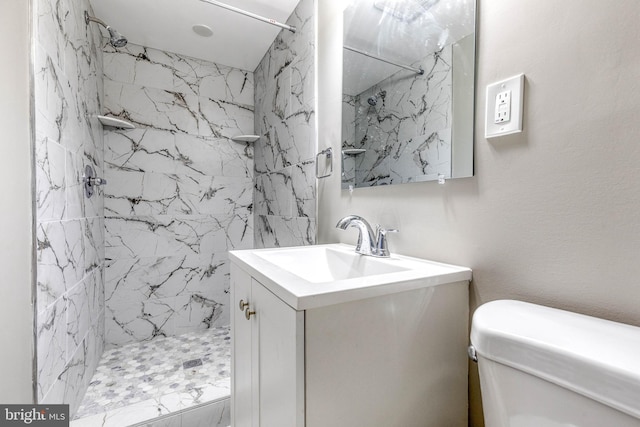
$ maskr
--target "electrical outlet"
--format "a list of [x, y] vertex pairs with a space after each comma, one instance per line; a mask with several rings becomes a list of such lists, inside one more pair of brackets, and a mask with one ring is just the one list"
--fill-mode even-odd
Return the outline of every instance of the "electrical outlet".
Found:
[[522, 128], [524, 77], [524, 73], [513, 77], [487, 86], [486, 94], [485, 138], [491, 138], [521, 132]]
[[507, 90], [499, 93], [496, 98], [494, 122], [498, 124], [510, 121], [511, 113], [511, 91]]

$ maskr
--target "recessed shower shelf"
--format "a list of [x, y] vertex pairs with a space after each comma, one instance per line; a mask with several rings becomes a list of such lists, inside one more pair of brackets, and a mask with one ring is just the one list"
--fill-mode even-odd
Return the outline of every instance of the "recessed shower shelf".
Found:
[[135, 125], [127, 121], [113, 117], [101, 115], [96, 116], [103, 125], [103, 126], [107, 126], [122, 129], [135, 129]]
[[258, 135], [237, 135], [239, 136], [231, 137], [232, 141], [239, 142], [247, 142], [252, 143], [258, 140], [261, 137]]
[[350, 155], [355, 155], [364, 153], [367, 150], [365, 149], [358, 149], [352, 148], [354, 149], [343, 149], [342, 152], [343, 154]]

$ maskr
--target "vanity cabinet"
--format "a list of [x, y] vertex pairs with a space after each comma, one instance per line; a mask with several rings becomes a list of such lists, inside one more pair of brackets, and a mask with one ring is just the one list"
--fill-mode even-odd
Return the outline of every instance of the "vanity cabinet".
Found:
[[[387, 284], [377, 284], [390, 277], [389, 269], [376, 271], [377, 278], [347, 278], [330, 283], [319, 276], [315, 283], [302, 278], [301, 262], [291, 264], [289, 257], [283, 262], [288, 266], [286, 270], [264, 260], [267, 255], [280, 252], [273, 250], [231, 251], [232, 371], [232, 427], [467, 427], [468, 329], [468, 287], [471, 276], [469, 269], [424, 261], [426, 274], [418, 275], [420, 261], [399, 256], [385, 261], [352, 256], [347, 248], [331, 246], [328, 250], [340, 253], [330, 262], [377, 263], [395, 267], [399, 281]], [[298, 249], [309, 263], [316, 260], [325, 248]]]
[[304, 330], [304, 312], [294, 310], [246, 273], [232, 264], [231, 270], [232, 332], [232, 426], [237, 427], [300, 427], [304, 426]]

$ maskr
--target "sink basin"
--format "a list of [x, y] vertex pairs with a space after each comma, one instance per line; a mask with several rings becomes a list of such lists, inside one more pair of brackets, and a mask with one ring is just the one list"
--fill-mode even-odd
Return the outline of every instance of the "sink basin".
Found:
[[352, 252], [348, 252], [325, 246], [312, 246], [304, 248], [288, 248], [275, 251], [257, 252], [258, 257], [311, 283], [322, 283], [368, 276], [393, 273], [407, 270], [407, 268], [394, 264], [393, 261], [386, 263], [384, 259], [365, 256]]
[[295, 309], [302, 310], [432, 286], [471, 280], [471, 270], [467, 268], [410, 257], [393, 254], [388, 258], [378, 258], [356, 254], [354, 246], [342, 244], [321, 245], [266, 249], [229, 251], [232, 268], [239, 268], [255, 278], [278, 297]]

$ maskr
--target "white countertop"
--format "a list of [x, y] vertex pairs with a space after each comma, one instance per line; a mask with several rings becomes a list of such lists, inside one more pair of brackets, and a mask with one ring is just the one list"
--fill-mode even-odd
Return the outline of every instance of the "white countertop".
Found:
[[[231, 262], [249, 274], [286, 303], [297, 310], [304, 310], [399, 292], [463, 281], [470, 281], [473, 273], [469, 268], [393, 254], [388, 258], [376, 258], [356, 254], [353, 246], [342, 244], [330, 244], [296, 247], [229, 251]], [[341, 271], [334, 272], [334, 264]]]

